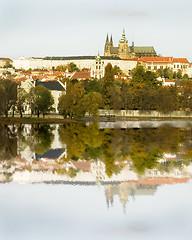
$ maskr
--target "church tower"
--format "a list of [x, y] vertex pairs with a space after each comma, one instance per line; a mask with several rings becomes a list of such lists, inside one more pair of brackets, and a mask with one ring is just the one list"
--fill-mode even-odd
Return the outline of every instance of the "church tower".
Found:
[[[108, 34], [107, 34], [105, 46], [104, 51], [104, 56], [110, 56], [111, 40], [109, 43], [109, 41]], [[111, 39], [112, 41], [112, 36]], [[113, 46], [113, 41], [112, 44]]]
[[129, 58], [128, 49], [128, 41], [125, 36], [125, 30], [123, 29], [122, 37], [120, 41], [119, 40], [118, 52], [118, 56], [123, 59]]

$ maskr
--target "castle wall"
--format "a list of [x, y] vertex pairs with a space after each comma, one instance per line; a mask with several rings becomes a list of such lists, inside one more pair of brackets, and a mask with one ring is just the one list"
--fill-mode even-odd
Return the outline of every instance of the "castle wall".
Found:
[[[15, 60], [14, 59], [13, 64], [16, 69], [22, 69], [27, 70], [31, 68], [32, 69], [41, 69], [43, 68], [48, 69], [52, 69], [52, 67], [56, 67], [60, 65], [66, 65], [72, 62], [74, 62], [80, 70], [81, 69], [86, 68], [91, 69], [94, 65], [96, 60], [94, 59], [81, 59], [73, 60], [75, 59], [69, 60], [52, 60], [36, 59], [32, 58], [28, 59], [24, 58], [19, 58], [21, 59]], [[113, 67], [116, 65], [120, 67], [122, 71], [126, 74], [130, 74], [129, 73], [132, 69], [136, 67], [137, 63], [137, 61], [131, 60], [124, 60], [118, 59], [120, 60], [106, 59], [102, 59], [102, 60], [104, 63], [104, 67], [109, 63], [111, 63]]]

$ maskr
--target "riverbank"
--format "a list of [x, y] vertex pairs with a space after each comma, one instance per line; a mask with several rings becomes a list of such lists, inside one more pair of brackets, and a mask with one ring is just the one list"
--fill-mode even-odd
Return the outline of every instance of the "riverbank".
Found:
[[0, 117], [0, 124], [36, 124], [34, 123], [39, 124], [63, 124], [76, 123], [80, 123], [81, 121], [74, 120], [70, 119], [56, 118], [39, 118], [23, 117], [24, 118], [16, 117]]

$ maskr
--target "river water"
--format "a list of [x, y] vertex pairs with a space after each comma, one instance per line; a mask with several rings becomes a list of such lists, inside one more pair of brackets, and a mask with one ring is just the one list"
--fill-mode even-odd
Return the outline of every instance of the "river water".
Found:
[[192, 231], [191, 217], [192, 213], [192, 121], [131, 121], [123, 122], [105, 122], [84, 124], [52, 125], [0, 125], [0, 236], [0, 240], [65, 239], [149, 239], [191, 239]]

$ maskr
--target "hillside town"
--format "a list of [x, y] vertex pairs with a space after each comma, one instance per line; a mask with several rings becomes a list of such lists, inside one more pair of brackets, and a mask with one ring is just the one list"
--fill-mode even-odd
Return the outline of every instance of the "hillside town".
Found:
[[[7, 116], [14, 111], [22, 116], [24, 114], [44, 114], [50, 112], [58, 114], [59, 113], [73, 117], [77, 114], [71, 114], [67, 108], [60, 103], [59, 107], [60, 96], [67, 93], [67, 85], [70, 89], [70, 83], [79, 83], [83, 86], [85, 93], [98, 93], [96, 97], [100, 99], [97, 103], [99, 109], [113, 109], [140, 110], [174, 111], [179, 110], [190, 111], [192, 107], [191, 104], [191, 90], [192, 64], [185, 58], [164, 57], [157, 54], [153, 46], [148, 46], [144, 47], [136, 46], [133, 41], [131, 46], [125, 36], [125, 31], [123, 30], [122, 36], [118, 43], [118, 47], [114, 47], [112, 35], [109, 41], [108, 33], [107, 35], [104, 50], [104, 56], [100, 56], [99, 51], [96, 56], [83, 56], [61, 57], [49, 56], [42, 58], [30, 57], [32, 58], [21, 57], [17, 60], [13, 60], [9, 58], [0, 58], [0, 73], [1, 85], [6, 80], [10, 80], [17, 85], [17, 100], [25, 93], [31, 94], [31, 90], [38, 86], [42, 86], [50, 91], [52, 98], [47, 108], [43, 110], [38, 110], [32, 107], [32, 100], [24, 101], [19, 107], [14, 106], [12, 98], [12, 105], [6, 109], [0, 105], [0, 113]], [[138, 87], [143, 94], [144, 90], [144, 85], [148, 85], [147, 81], [151, 81], [150, 85], [162, 86], [167, 93], [161, 93], [167, 96], [170, 89], [175, 87], [177, 92], [175, 98], [182, 98], [176, 103], [173, 96], [168, 101], [174, 103], [172, 107], [158, 109], [157, 105], [151, 106], [152, 99], [149, 99], [150, 104], [143, 106], [143, 103], [135, 104], [138, 100], [139, 96], [139, 91], [137, 98], [128, 103], [128, 98], [132, 99], [128, 92], [134, 92], [133, 85]], [[113, 73], [110, 77], [114, 83], [105, 83], [107, 74], [106, 70], [107, 66], [111, 66]], [[160, 93], [150, 91], [147, 95], [153, 94], [160, 97]], [[125, 92], [126, 87], [130, 86], [130, 91]], [[83, 109], [89, 114], [94, 115], [87, 109]], [[142, 81], [138, 79], [146, 74]], [[103, 91], [99, 85], [103, 85]], [[91, 85], [94, 85], [88, 91]], [[147, 98], [144, 95], [142, 99]], [[123, 97], [124, 93], [127, 97]], [[169, 90], [165, 90], [169, 87]]]

